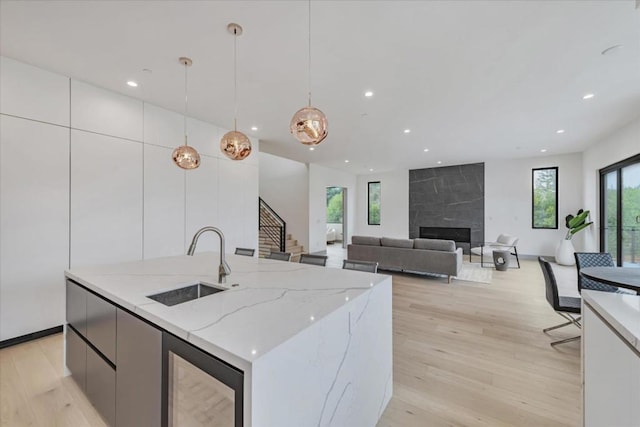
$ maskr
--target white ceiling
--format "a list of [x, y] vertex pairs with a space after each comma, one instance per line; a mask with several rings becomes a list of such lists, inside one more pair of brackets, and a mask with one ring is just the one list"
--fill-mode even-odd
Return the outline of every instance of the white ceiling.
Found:
[[[302, 161], [348, 170], [354, 173], [435, 166], [439, 159], [443, 165], [537, 155], [543, 147], [548, 155], [577, 152], [640, 115], [640, 14], [635, 1], [312, 1], [312, 102], [329, 116], [329, 137], [311, 153], [287, 132], [292, 113], [306, 105], [307, 79], [307, 1], [4, 1], [0, 2], [0, 52], [5, 55], [181, 112], [183, 108], [183, 70], [176, 58], [191, 56], [189, 109], [193, 116], [231, 128], [233, 121], [233, 37], [226, 32], [228, 22], [241, 23], [245, 32], [238, 40], [239, 129], [261, 139], [261, 150]], [[625, 45], [614, 54], [603, 56], [600, 51], [617, 44]], [[135, 90], [124, 85], [129, 78], [142, 84]], [[597, 96], [585, 102], [581, 96], [591, 91]], [[365, 89], [375, 91], [372, 98], [363, 97]]]

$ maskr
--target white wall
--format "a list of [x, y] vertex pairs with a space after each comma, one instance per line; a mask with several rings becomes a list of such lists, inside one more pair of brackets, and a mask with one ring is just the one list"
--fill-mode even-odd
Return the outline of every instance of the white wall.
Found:
[[585, 251], [599, 251], [599, 170], [613, 164], [640, 153], [640, 117], [638, 119], [595, 144], [586, 150], [583, 155], [583, 191], [586, 208], [591, 210], [594, 226], [585, 232]]
[[[564, 219], [570, 213], [574, 214], [583, 207], [582, 182], [582, 153], [521, 159], [495, 160], [485, 162], [485, 240], [492, 241], [501, 233], [517, 236], [520, 240], [518, 246], [518, 253], [532, 255], [554, 255], [556, 247], [566, 234]], [[537, 168], [558, 166], [558, 204], [558, 230], [532, 229], [532, 169]], [[573, 242], [577, 250], [582, 248], [582, 233], [574, 237]]]
[[309, 164], [309, 252], [317, 252], [326, 250], [326, 188], [333, 186], [347, 188], [347, 230], [343, 237], [348, 243], [355, 227], [356, 207], [355, 199], [356, 189], [356, 176], [346, 172], [336, 170], [313, 164]]
[[[408, 211], [409, 201], [409, 173], [407, 169], [384, 173], [357, 176], [355, 228], [352, 235], [359, 235], [385, 237], [408, 238], [409, 230], [409, 215]], [[380, 225], [368, 225], [367, 214], [368, 202], [367, 198], [368, 190], [368, 182], [381, 181], [381, 202]]]
[[304, 246], [305, 252], [309, 247], [309, 168], [306, 164], [261, 152], [259, 156], [260, 169], [259, 174], [259, 196], [278, 213], [287, 224], [287, 234], [292, 234], [293, 238], [298, 240], [298, 244]]
[[[187, 243], [199, 227], [216, 224], [226, 233], [228, 253], [238, 246], [258, 248], [258, 141], [252, 140], [254, 153], [241, 163], [230, 160], [219, 151], [219, 139], [227, 130], [205, 122], [189, 118], [190, 142], [202, 153], [202, 166], [194, 171], [181, 171], [170, 161], [171, 150], [183, 141], [181, 115], [155, 106], [4, 57], [0, 59], [0, 341], [61, 325], [64, 321], [64, 288], [63, 270], [84, 265], [183, 254]], [[213, 235], [202, 238], [198, 251], [217, 249], [218, 243]]]

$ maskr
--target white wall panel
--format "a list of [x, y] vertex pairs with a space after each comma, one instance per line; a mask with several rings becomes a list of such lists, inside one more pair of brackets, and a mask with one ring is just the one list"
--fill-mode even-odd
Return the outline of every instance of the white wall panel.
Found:
[[69, 245], [69, 130], [62, 127], [0, 115], [0, 341], [60, 325], [64, 322], [65, 290], [63, 272], [68, 266]]
[[160, 147], [145, 145], [144, 150], [144, 259], [159, 257], [185, 254], [185, 172], [176, 166], [173, 162], [171, 156], [172, 149]]
[[220, 161], [219, 166], [219, 225], [225, 234], [227, 241], [226, 252], [233, 252], [236, 247], [258, 248], [258, 181], [258, 167], [241, 162], [232, 162]]
[[143, 105], [142, 101], [89, 85], [75, 80], [71, 80], [71, 124], [73, 128], [139, 141], [143, 141]]
[[71, 268], [86, 265], [135, 260], [142, 259], [142, 208], [143, 201], [142, 180], [142, 144], [126, 140], [79, 131], [72, 130], [71, 137]]
[[144, 142], [150, 144], [167, 147], [172, 149], [184, 143], [184, 122], [183, 115], [146, 103], [144, 105]]
[[[201, 163], [200, 168], [186, 172], [186, 243], [187, 247], [196, 231], [205, 226], [216, 226], [220, 228], [218, 217], [218, 158], [206, 156], [201, 156]], [[218, 250], [219, 244], [217, 237], [212, 233], [208, 233], [200, 238], [197, 250], [198, 252], [207, 251]], [[226, 236], [228, 231], [222, 229]]]
[[69, 78], [22, 63], [3, 56], [0, 59], [0, 113], [66, 126], [69, 126]]
[[[220, 150], [220, 140], [222, 136], [226, 131], [212, 124], [188, 117], [188, 128], [189, 144], [196, 148], [201, 155], [206, 155], [220, 158], [223, 155]], [[184, 141], [183, 136], [180, 141]]]

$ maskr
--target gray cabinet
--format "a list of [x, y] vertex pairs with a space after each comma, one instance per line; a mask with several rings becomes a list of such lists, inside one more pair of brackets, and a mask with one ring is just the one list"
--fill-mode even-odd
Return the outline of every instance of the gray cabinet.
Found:
[[86, 389], [85, 393], [93, 405], [110, 426], [116, 426], [116, 415], [115, 393], [116, 387], [116, 371], [99, 355], [95, 352], [92, 348], [88, 347], [86, 361]]
[[161, 425], [162, 367], [162, 332], [156, 328], [123, 310], [117, 308], [116, 397], [116, 426], [121, 427], [152, 427]]
[[67, 327], [66, 330], [66, 365], [70, 372], [73, 379], [84, 392], [86, 388], [86, 362], [87, 346], [83, 339], [71, 328]]
[[86, 337], [87, 295], [87, 291], [79, 286], [67, 280], [66, 283], [66, 317], [67, 323], [72, 325], [79, 333]]
[[116, 358], [116, 307], [107, 301], [91, 293], [87, 293], [86, 337], [102, 354], [115, 364]]

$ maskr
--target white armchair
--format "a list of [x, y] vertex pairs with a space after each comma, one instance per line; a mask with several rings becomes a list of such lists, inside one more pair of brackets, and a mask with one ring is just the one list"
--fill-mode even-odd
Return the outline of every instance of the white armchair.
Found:
[[483, 266], [484, 268], [485, 258], [492, 264], [493, 250], [507, 251], [516, 258], [517, 266], [520, 269], [520, 265], [517, 250], [517, 245], [520, 240], [516, 237], [505, 234], [500, 234], [497, 238], [495, 242], [486, 242], [477, 247], [471, 248], [471, 253], [481, 257], [481, 266]]
[[329, 243], [334, 243], [336, 239], [336, 230], [332, 228], [328, 227], [327, 226], [326, 238], [326, 242]]

